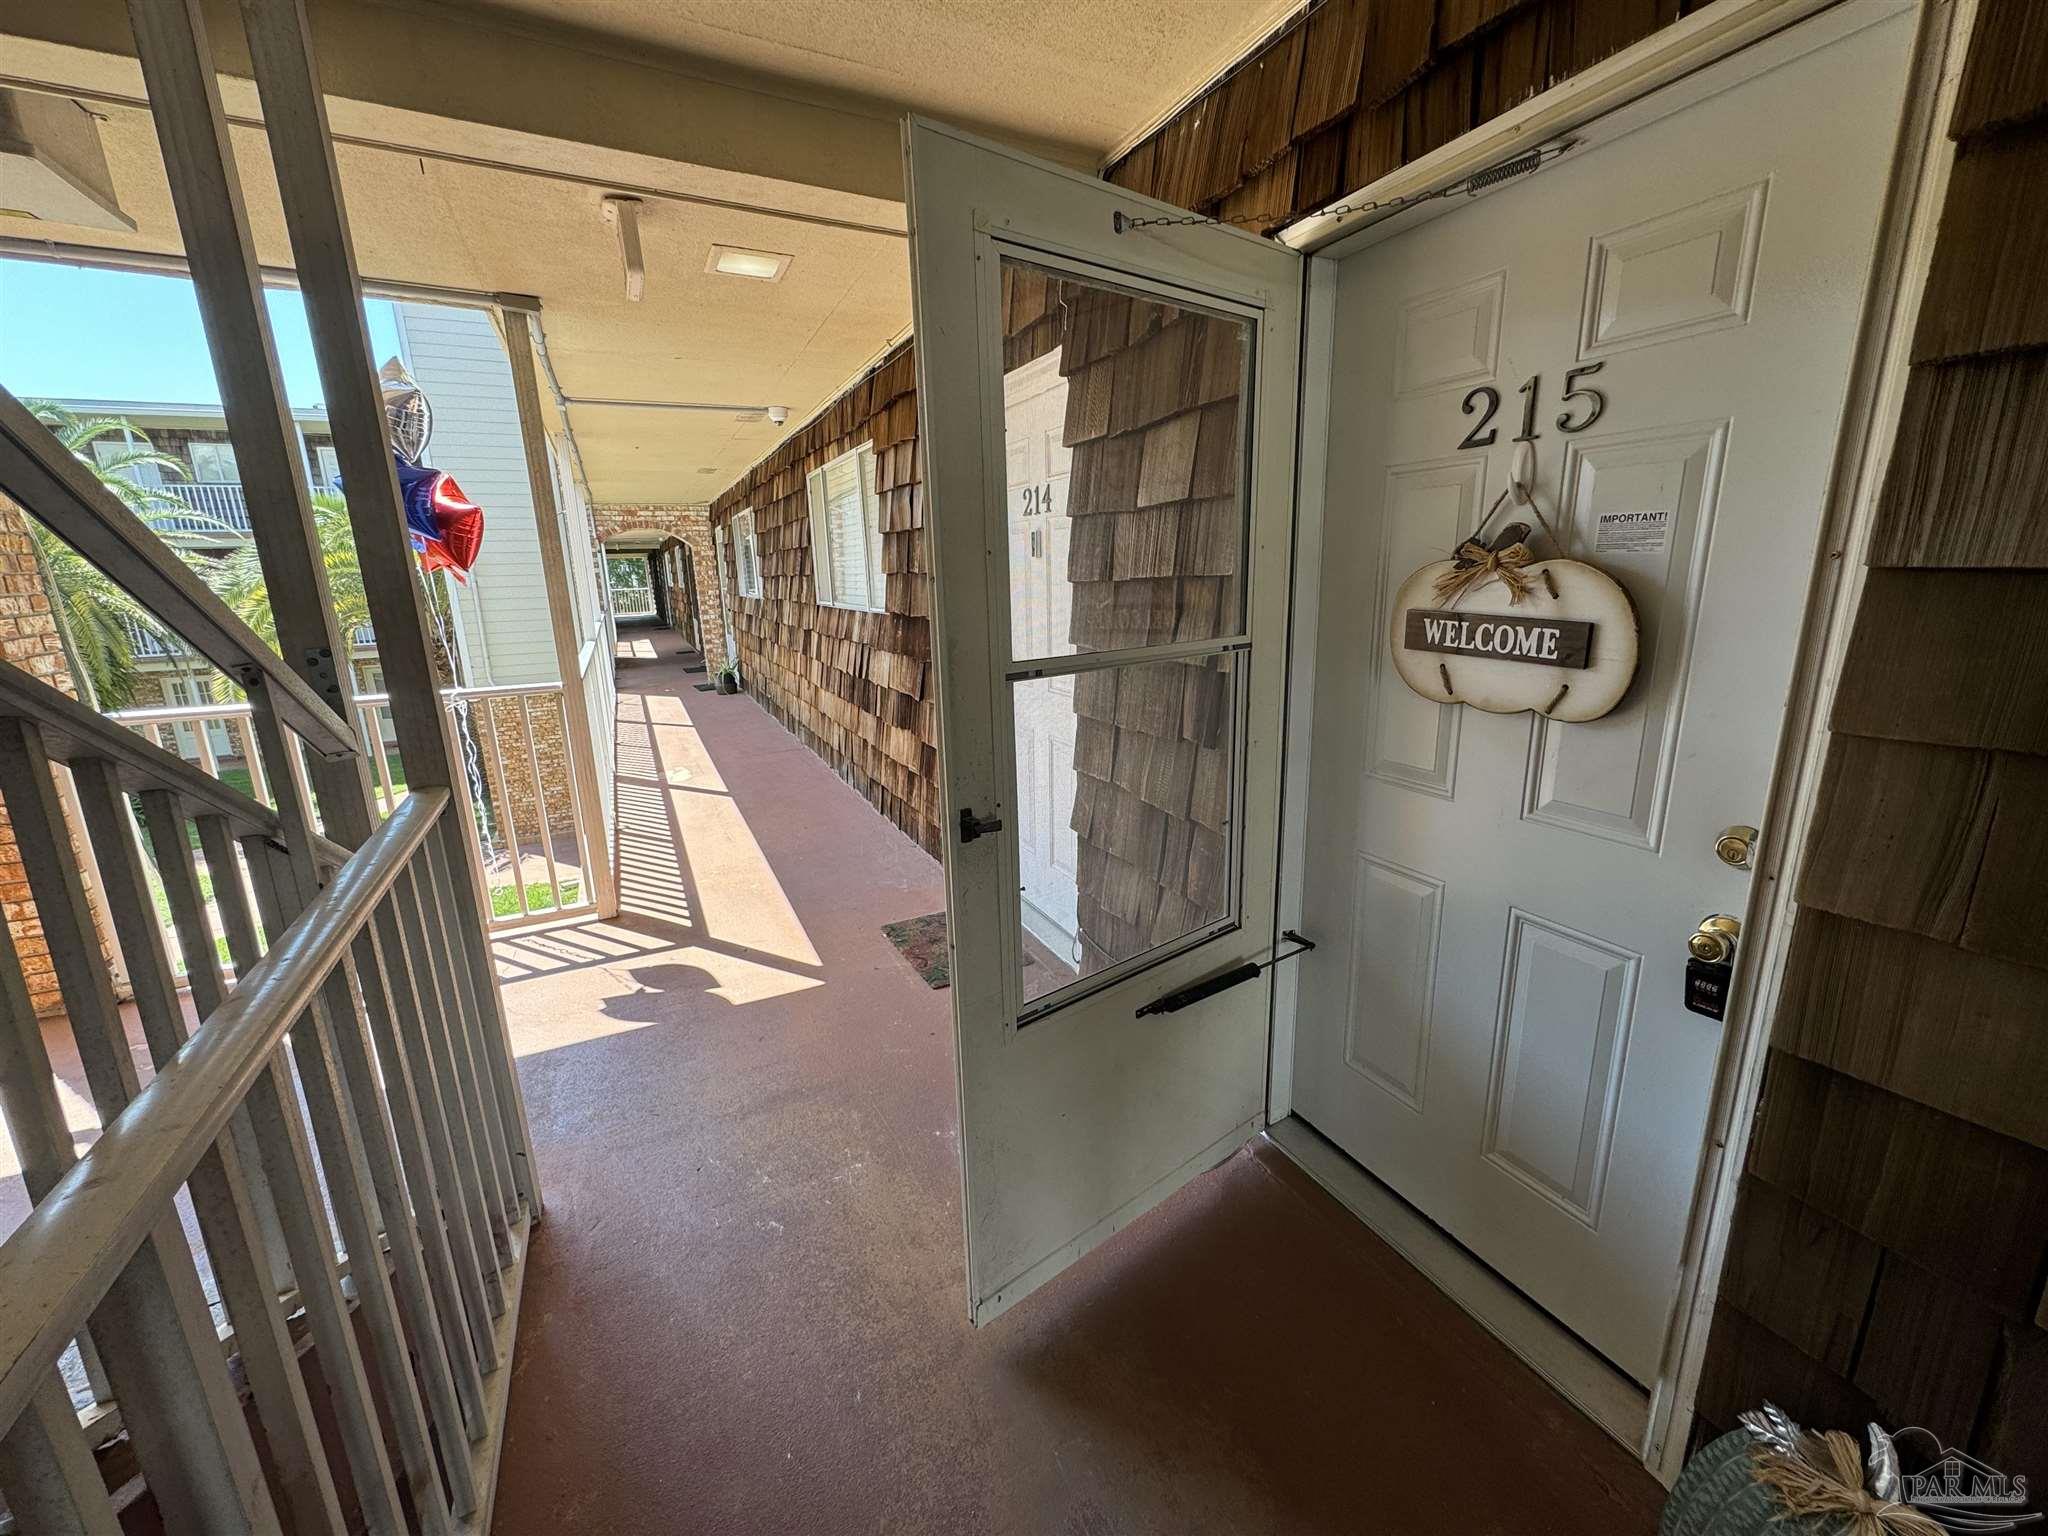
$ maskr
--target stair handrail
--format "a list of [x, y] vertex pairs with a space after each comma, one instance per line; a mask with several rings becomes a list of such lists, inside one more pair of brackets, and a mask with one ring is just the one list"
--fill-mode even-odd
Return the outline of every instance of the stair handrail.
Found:
[[77, 758], [101, 758], [117, 765], [125, 790], [138, 794], [150, 789], [169, 789], [199, 814], [217, 814], [246, 831], [277, 839], [281, 835], [279, 818], [272, 809], [119, 722], [102, 714], [13, 664], [0, 659], [0, 716], [30, 719], [40, 727], [51, 759], [65, 763]]
[[124, 1267], [156, 1225], [209, 1146], [219, 1139], [261, 1072], [428, 837], [451, 800], [449, 790], [414, 790], [348, 859], [176, 1055], [134, 1098], [0, 1247], [0, 1426], [13, 1423]]
[[169, 544], [123, 503], [10, 392], [0, 386], [0, 489], [106, 574], [200, 654], [245, 688], [260, 683], [275, 698], [279, 719], [325, 757], [342, 758], [360, 753], [355, 733], [341, 717], [199, 578]]

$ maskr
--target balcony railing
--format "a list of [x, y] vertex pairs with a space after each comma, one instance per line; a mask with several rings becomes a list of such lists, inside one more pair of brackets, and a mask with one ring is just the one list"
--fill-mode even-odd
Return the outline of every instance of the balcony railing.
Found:
[[184, 516], [164, 510], [151, 519], [161, 534], [183, 536], [225, 535], [230, 531], [239, 538], [250, 537], [251, 527], [245, 491], [239, 483], [167, 482], [156, 489], [184, 504], [194, 515]]
[[611, 588], [614, 616], [622, 620], [657, 616], [653, 586], [612, 583]]
[[[196, 654], [174, 634], [161, 636], [151, 632], [131, 620], [122, 621], [135, 657], [147, 659], [175, 659], [192, 657]], [[369, 649], [375, 646], [374, 626], [365, 624], [351, 630], [349, 640], [352, 648]]]
[[[466, 763], [468, 823], [479, 851], [489, 925], [494, 931], [595, 911], [590, 852], [585, 842], [582, 788], [567, 761], [567, 729], [562, 687], [557, 684], [442, 689], [441, 697]], [[249, 703], [238, 701], [187, 706], [144, 707], [113, 712], [107, 717], [265, 804], [275, 803], [263, 756], [256, 750]], [[356, 695], [356, 726], [381, 815], [388, 816], [410, 792], [384, 693]], [[310, 799], [303, 755], [292, 751], [287, 757], [299, 795]]]

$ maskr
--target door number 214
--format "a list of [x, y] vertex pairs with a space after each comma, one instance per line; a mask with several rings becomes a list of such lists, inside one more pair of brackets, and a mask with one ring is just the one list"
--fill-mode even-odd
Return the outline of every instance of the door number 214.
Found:
[[[1599, 420], [1607, 406], [1605, 392], [1579, 381], [1604, 369], [1604, 360], [1569, 370], [1565, 375], [1563, 396], [1568, 408], [1554, 419], [1557, 430], [1568, 435], [1582, 432]], [[1477, 386], [1464, 397], [1461, 409], [1467, 417], [1479, 413], [1479, 417], [1457, 446], [1462, 450], [1492, 446], [1497, 441], [1499, 429], [1491, 424], [1501, 405], [1500, 391], [1492, 386]], [[1516, 393], [1525, 396], [1521, 431], [1512, 442], [1532, 442], [1541, 436], [1536, 427], [1542, 380], [1541, 374], [1529, 377]], [[1574, 419], [1573, 402], [1584, 402], [1584, 414]]]

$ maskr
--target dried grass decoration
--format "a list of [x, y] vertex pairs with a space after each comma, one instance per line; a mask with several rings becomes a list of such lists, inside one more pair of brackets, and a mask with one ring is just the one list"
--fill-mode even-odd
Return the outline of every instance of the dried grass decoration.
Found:
[[1396, 672], [1412, 691], [1436, 704], [1461, 703], [1492, 713], [1536, 712], [1558, 721], [1581, 722], [1600, 718], [1618, 706], [1636, 674], [1640, 633], [1632, 602], [1617, 581], [1591, 564], [1568, 558], [1544, 519], [1556, 558], [1537, 560], [1529, 545], [1527, 524], [1509, 524], [1489, 543], [1482, 533], [1511, 494], [1505, 491], [1471, 537], [1462, 542], [1451, 559], [1425, 564], [1402, 583], [1391, 606], [1390, 639]]
[[[1804, 1432], [1781, 1411], [1767, 1404], [1761, 1413], [1744, 1414], [1741, 1421], [1756, 1439], [1750, 1450], [1757, 1479], [1783, 1506], [1785, 1518], [1846, 1517], [1838, 1536], [1952, 1536], [1943, 1527], [1915, 1508], [1865, 1488], [1866, 1463], [1856, 1439], [1840, 1431]], [[1880, 1471], [1879, 1460], [1891, 1458], [1890, 1438], [1873, 1424], [1870, 1476], [1889, 1491], [1897, 1489], [1896, 1465]]]

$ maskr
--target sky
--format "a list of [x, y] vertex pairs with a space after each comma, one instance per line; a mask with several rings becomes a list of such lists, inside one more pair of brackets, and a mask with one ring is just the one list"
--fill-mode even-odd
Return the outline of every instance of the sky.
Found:
[[[220, 401], [192, 284], [183, 277], [0, 258], [0, 383], [18, 398], [97, 399], [216, 405]], [[266, 298], [288, 399], [294, 408], [324, 403], [301, 296], [292, 289], [269, 289]], [[379, 364], [399, 351], [395, 306], [385, 299], [365, 301], [374, 358]]]

